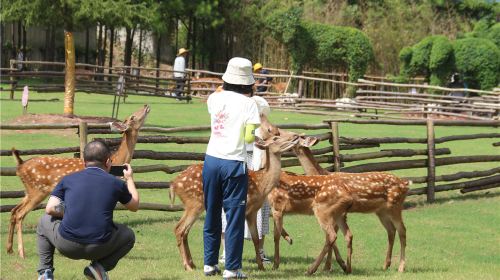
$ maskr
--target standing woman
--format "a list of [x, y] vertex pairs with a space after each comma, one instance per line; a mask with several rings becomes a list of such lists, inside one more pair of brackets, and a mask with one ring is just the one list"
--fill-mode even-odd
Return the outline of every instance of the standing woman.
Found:
[[230, 60], [225, 73], [222, 78], [224, 82], [223, 91], [210, 95], [207, 101], [208, 109], [211, 116], [211, 137], [207, 148], [202, 176], [206, 217], [204, 227], [204, 273], [208, 276], [219, 274], [220, 270], [217, 265], [221, 238], [221, 212], [223, 207], [226, 214], [227, 225], [225, 234], [226, 252], [226, 259], [223, 279], [247, 279], [246, 275], [241, 272], [242, 262], [246, 200], [248, 184], [248, 174], [245, 163], [246, 155], [245, 143], [253, 143], [255, 128], [261, 123], [256, 102], [243, 94], [251, 94], [253, 85], [255, 81], [252, 74], [252, 64], [248, 59], [236, 57]]

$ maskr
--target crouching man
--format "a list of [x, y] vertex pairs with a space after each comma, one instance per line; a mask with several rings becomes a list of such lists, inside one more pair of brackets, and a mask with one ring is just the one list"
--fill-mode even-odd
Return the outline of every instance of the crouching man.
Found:
[[41, 219], [37, 227], [37, 242], [40, 261], [38, 271], [40, 280], [53, 280], [53, 260], [54, 251], [55, 247], [63, 255], [72, 259], [86, 259], [91, 261], [90, 265], [84, 268], [83, 274], [89, 279], [104, 280], [109, 279], [107, 273], [115, 267], [120, 259], [124, 257], [134, 246], [135, 238], [134, 232], [127, 226], [113, 222], [113, 213], [116, 203], [120, 202], [129, 210], [134, 212], [138, 210], [139, 202], [139, 196], [134, 183], [132, 170], [129, 164], [124, 172], [125, 182], [108, 173], [111, 167], [110, 151], [105, 143], [97, 141], [92, 141], [85, 146], [84, 153], [85, 170], [80, 171], [63, 177], [51, 194], [46, 207], [46, 213]]

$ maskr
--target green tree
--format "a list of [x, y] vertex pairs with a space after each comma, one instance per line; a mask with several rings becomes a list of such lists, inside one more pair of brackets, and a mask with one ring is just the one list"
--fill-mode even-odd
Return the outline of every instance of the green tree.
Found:
[[56, 1], [48, 0], [4, 0], [2, 4], [2, 17], [6, 20], [23, 20], [27, 26], [40, 25], [51, 25], [63, 26], [64, 30], [65, 62], [65, 84], [64, 107], [64, 115], [72, 116], [74, 112], [75, 82], [75, 52], [73, 34], [74, 30], [86, 25], [107, 19], [113, 19], [121, 23], [130, 25], [136, 18], [147, 18], [148, 16], [146, 7], [149, 1], [141, 1], [141, 3], [135, 3], [130, 0], [60, 0]]

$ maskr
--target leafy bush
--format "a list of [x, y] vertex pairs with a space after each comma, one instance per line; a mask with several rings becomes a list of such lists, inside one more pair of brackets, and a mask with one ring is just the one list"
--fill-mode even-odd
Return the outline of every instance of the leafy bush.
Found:
[[500, 48], [500, 23], [497, 23], [490, 28], [486, 37], [487, 38], [496, 44], [497, 47]]
[[296, 73], [301, 72], [304, 66], [309, 65], [319, 69], [331, 70], [332, 68], [348, 70], [349, 81], [355, 81], [363, 76], [368, 66], [369, 62], [373, 60], [373, 51], [372, 46], [367, 36], [361, 31], [357, 29], [349, 27], [334, 26], [318, 23], [304, 21], [300, 20], [302, 10], [298, 8], [293, 8], [279, 13], [275, 13], [269, 19], [267, 24], [272, 34], [286, 45], [291, 56], [292, 62], [292, 68]]
[[476, 38], [467, 38], [465, 39], [458, 40], [453, 43], [456, 70], [461, 73], [466, 83], [473, 88], [490, 89], [496, 86], [499, 80], [500, 60], [500, 51], [492, 41], [486, 39]]
[[[497, 85], [499, 80], [500, 60], [500, 51], [496, 45], [491, 40], [469, 36], [469, 38], [462, 39], [451, 42], [444, 36], [428, 36], [412, 47], [403, 48], [400, 52], [400, 81], [406, 80], [410, 77], [418, 75], [422, 75], [434, 85], [446, 85], [452, 73], [456, 72], [460, 73], [469, 87], [473, 88], [490, 89]], [[499, 26], [488, 30], [492, 37], [498, 36], [498, 32]]]
[[429, 61], [429, 69], [431, 73], [430, 79], [430, 83], [434, 85], [443, 85], [448, 81], [448, 77], [452, 74], [453, 70], [454, 61], [453, 50], [453, 46], [445, 36], [435, 36], [433, 41], [432, 48]]

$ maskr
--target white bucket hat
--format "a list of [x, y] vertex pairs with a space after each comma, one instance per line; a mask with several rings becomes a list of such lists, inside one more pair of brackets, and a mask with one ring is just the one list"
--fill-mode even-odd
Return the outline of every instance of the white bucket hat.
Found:
[[269, 115], [271, 110], [270, 107], [269, 103], [263, 98], [259, 96], [253, 96], [251, 97], [256, 103], [258, 108], [259, 114], [263, 114], [263, 115], [267, 116]]
[[226, 71], [222, 77], [222, 80], [230, 84], [243, 85], [251, 85], [255, 83], [253, 75], [253, 66], [251, 61], [247, 59], [239, 57], [235, 57], [230, 59], [228, 63]]

